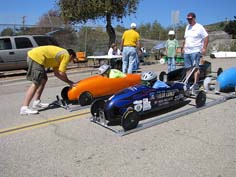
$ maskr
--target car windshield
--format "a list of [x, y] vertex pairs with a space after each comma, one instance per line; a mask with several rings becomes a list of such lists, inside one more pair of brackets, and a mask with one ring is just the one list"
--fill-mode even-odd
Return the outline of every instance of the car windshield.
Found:
[[50, 45], [52, 45], [59, 46], [58, 42], [52, 37], [48, 36], [34, 36], [35, 41], [36, 41], [39, 46]]

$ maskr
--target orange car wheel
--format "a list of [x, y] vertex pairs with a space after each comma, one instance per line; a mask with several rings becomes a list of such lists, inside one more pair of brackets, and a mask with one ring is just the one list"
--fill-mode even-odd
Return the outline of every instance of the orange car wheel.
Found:
[[63, 100], [68, 100], [68, 92], [70, 88], [71, 87], [67, 86], [63, 88], [61, 92], [61, 96]]
[[79, 97], [78, 102], [79, 100], [79, 104], [82, 106], [89, 105], [92, 103], [93, 99], [93, 97], [91, 93], [87, 92], [83, 92]]

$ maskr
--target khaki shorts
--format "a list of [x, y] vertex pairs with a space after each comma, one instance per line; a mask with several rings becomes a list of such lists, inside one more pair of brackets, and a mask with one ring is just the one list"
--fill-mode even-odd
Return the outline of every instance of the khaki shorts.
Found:
[[47, 79], [47, 74], [45, 70], [44, 66], [41, 65], [34, 61], [30, 58], [27, 58], [28, 71], [27, 72], [26, 79], [33, 82], [35, 85], [39, 85], [43, 79], [47, 80], [48, 78]]

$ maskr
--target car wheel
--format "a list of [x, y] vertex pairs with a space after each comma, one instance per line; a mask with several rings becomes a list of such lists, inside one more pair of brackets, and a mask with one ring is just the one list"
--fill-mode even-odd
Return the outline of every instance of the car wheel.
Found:
[[212, 78], [210, 77], [206, 77], [203, 82], [203, 86], [205, 91], [207, 92], [208, 91], [211, 89], [210, 85], [212, 81]]
[[159, 80], [162, 81], [167, 82], [167, 73], [164, 71], [162, 71], [159, 75]]
[[136, 111], [132, 109], [128, 110], [127, 110], [122, 117], [121, 122], [121, 124], [123, 128], [125, 131], [133, 129], [137, 127], [139, 121], [139, 117]]
[[61, 92], [61, 96], [63, 100], [68, 100], [68, 92], [70, 88], [71, 87], [67, 86], [63, 88]]
[[92, 94], [88, 92], [85, 92], [80, 95], [78, 100], [80, 105], [82, 106], [89, 105], [92, 103], [93, 99]]
[[217, 72], [217, 76], [219, 76], [223, 71], [223, 69], [222, 68], [218, 68]]
[[196, 98], [195, 102], [196, 100], [196, 106], [197, 108], [200, 107], [204, 106], [206, 101], [206, 95], [204, 91], [201, 91], [197, 94]]
[[92, 116], [96, 116], [99, 115], [99, 111], [103, 111], [104, 109], [105, 101], [103, 100], [97, 100], [93, 102], [91, 106], [90, 111], [92, 115]]
[[214, 54], [210, 54], [210, 58], [216, 58]]

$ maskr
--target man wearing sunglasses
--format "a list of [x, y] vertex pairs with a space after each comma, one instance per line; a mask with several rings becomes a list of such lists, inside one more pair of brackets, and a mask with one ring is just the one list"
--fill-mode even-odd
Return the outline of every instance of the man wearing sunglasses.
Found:
[[190, 67], [195, 67], [196, 69], [194, 73], [194, 84], [189, 88], [194, 90], [198, 89], [198, 87], [197, 83], [199, 80], [200, 72], [199, 68], [199, 64], [201, 56], [206, 54], [206, 51], [209, 39], [208, 34], [205, 29], [202, 25], [196, 22], [196, 17], [195, 13], [191, 12], [187, 14], [187, 20], [189, 24], [186, 26], [185, 33], [184, 37], [185, 39], [183, 43], [183, 48], [182, 52], [184, 53], [184, 62], [185, 68], [189, 69], [188, 70], [187, 74], [191, 73], [190, 72]]

